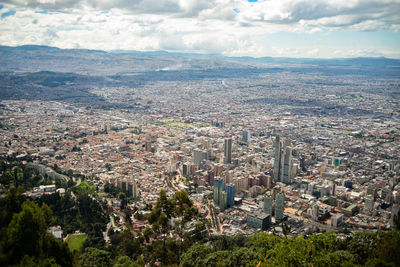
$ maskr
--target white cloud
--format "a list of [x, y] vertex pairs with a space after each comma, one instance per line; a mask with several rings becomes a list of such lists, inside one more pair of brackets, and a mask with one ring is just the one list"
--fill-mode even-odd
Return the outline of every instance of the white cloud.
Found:
[[[24, 0], [6, 0], [2, 11], [11, 9], [17, 11], [15, 15], [0, 19], [0, 44], [5, 45], [40, 44], [68, 48], [76, 47], [109, 50], [119, 49], [140, 50], [173, 50], [178, 51], [218, 53], [235, 56], [319, 56], [323, 57], [350, 54], [333, 52], [341, 49], [319, 47], [316, 53], [314, 48], [304, 47], [295, 43], [279, 44], [277, 40], [271, 40], [268, 36], [273, 33], [288, 32], [299, 34], [307, 34], [309, 38], [327, 31], [376, 31], [383, 30], [395, 32], [400, 29], [400, 0], [272, 0], [253, 3], [240, 0], [213, 0], [209, 1], [183, 0], [103, 0], [99, 1], [89, 0], [42, 0], [38, 1]], [[380, 48], [381, 53], [386, 56], [396, 54], [394, 50]], [[34, 12], [46, 9], [47, 14]], [[234, 12], [234, 8], [239, 9], [239, 13]]]

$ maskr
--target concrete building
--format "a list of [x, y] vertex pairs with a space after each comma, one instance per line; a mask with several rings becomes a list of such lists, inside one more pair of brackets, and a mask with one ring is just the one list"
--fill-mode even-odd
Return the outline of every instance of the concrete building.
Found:
[[281, 168], [280, 179], [283, 183], [287, 184], [291, 184], [293, 179], [293, 165], [292, 152], [292, 148], [290, 147], [286, 147], [284, 150], [284, 152], [281, 158]]
[[202, 151], [197, 149], [193, 151], [192, 160], [193, 158], [193, 164], [200, 166], [201, 165], [203, 160], [207, 160], [208, 156], [207, 155], [207, 151]]
[[274, 167], [273, 171], [274, 179], [275, 182], [280, 181], [281, 160], [281, 151], [282, 145], [280, 141], [280, 137], [278, 136], [276, 136], [274, 143]]
[[223, 184], [223, 179], [217, 177], [215, 178], [214, 179], [214, 188], [213, 195], [214, 203], [217, 205], [219, 205], [220, 194], [220, 190]]
[[271, 196], [267, 196], [264, 198], [263, 209], [264, 213], [268, 214], [272, 216], [273, 214], [272, 215], [273, 209], [273, 198]]
[[331, 226], [336, 227], [340, 226], [343, 223], [344, 219], [344, 215], [340, 213], [335, 213], [337, 214], [333, 214], [331, 218]]
[[226, 163], [227, 164], [232, 162], [232, 139], [230, 138], [226, 138], [224, 141], [224, 163]]
[[253, 228], [264, 230], [268, 229], [269, 226], [271, 221], [271, 215], [260, 212], [255, 212], [247, 215], [247, 225]]
[[400, 206], [396, 204], [397, 205], [393, 205], [391, 213], [390, 221], [389, 222], [391, 227], [393, 228], [397, 227], [396, 226], [394, 219], [395, 219], [394, 216], [399, 216]]
[[251, 135], [249, 130], [243, 130], [242, 135], [242, 142], [249, 144], [250, 142], [250, 137]]
[[285, 195], [283, 193], [279, 193], [276, 195], [275, 208], [275, 219], [278, 220], [282, 220], [284, 216], [284, 203]]
[[228, 207], [233, 207], [234, 205], [235, 188], [235, 185], [231, 183], [230, 183], [226, 185], [227, 199], [228, 200], [227, 207], [230, 208]]
[[374, 198], [370, 195], [369, 195], [365, 197], [365, 204], [364, 208], [365, 212], [370, 213], [373, 211], [375, 202], [374, 203]]
[[312, 207], [312, 218], [314, 221], [318, 221], [319, 215], [319, 207], [317, 203], [315, 203]]

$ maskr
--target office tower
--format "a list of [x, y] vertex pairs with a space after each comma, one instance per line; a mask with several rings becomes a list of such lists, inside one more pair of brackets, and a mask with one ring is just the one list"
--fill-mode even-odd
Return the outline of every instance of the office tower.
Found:
[[221, 197], [219, 205], [221, 211], [225, 211], [223, 210], [227, 209], [228, 202], [227, 193], [228, 192], [222, 191], [221, 193]]
[[220, 176], [222, 175], [223, 165], [221, 164], [215, 164], [214, 167], [214, 176]]
[[206, 151], [202, 151], [197, 149], [193, 151], [192, 155], [193, 163], [198, 166], [200, 166], [203, 160], [207, 160], [207, 153]]
[[223, 186], [223, 179], [219, 178], [215, 178], [214, 181], [214, 202], [216, 205], [220, 205], [221, 202], [223, 202], [222, 196]]
[[219, 196], [218, 192], [219, 184], [219, 178], [215, 178], [214, 181], [214, 188], [213, 195], [214, 203], [217, 204], [219, 203]]
[[276, 136], [274, 143], [275, 158], [274, 159], [274, 170], [273, 168], [274, 181], [280, 181], [281, 157], [281, 149], [282, 145], [280, 141], [280, 137], [278, 136]]
[[305, 157], [303, 154], [300, 159], [300, 167], [302, 172], [306, 172], [307, 170], [305, 162]]
[[133, 185], [130, 181], [128, 184], [128, 192], [127, 190], [128, 196], [133, 196], [134, 192], [133, 194]]
[[374, 207], [374, 200], [372, 196], [370, 195], [369, 195], [365, 197], [365, 211], [368, 212], [372, 212]]
[[342, 224], [344, 217], [344, 215], [340, 213], [336, 214], [334, 214], [331, 218], [331, 226], [336, 227], [340, 226]]
[[231, 163], [232, 157], [232, 139], [230, 138], [226, 138], [224, 141], [224, 163]]
[[318, 204], [315, 203], [313, 206], [312, 213], [312, 218], [314, 221], [318, 221], [319, 213], [319, 208]]
[[391, 227], [394, 228], [397, 226], [395, 222], [395, 220], [394, 216], [399, 216], [400, 214], [400, 206], [397, 204], [395, 204], [392, 206], [391, 217], [389, 222]]
[[228, 204], [226, 205], [229, 207], [233, 207], [234, 205], [235, 186], [235, 185], [231, 183], [226, 185], [227, 199]]
[[190, 174], [190, 163], [184, 163], [182, 166], [182, 172], [183, 176], [191, 175]]
[[260, 212], [255, 212], [247, 215], [247, 225], [254, 228], [264, 230], [268, 229], [268, 228], [270, 225], [271, 219], [271, 215]]
[[281, 171], [280, 178], [282, 182], [286, 184], [290, 184], [292, 183], [293, 175], [293, 167], [292, 152], [292, 148], [290, 147], [286, 147], [284, 150], [284, 152], [281, 158]]
[[263, 209], [264, 213], [268, 214], [272, 216], [272, 210], [273, 200], [271, 196], [266, 196], [264, 199]]
[[250, 131], [248, 130], [243, 130], [242, 135], [242, 141], [245, 143], [249, 144], [250, 142]]
[[283, 219], [284, 207], [284, 201], [285, 197], [283, 193], [279, 193], [276, 195], [275, 208], [275, 216], [276, 220], [281, 220]]
[[134, 199], [137, 199], [139, 196], [139, 192], [138, 185], [136, 181], [134, 181], [133, 184], [133, 195]]
[[123, 192], [127, 192], [127, 182], [126, 181], [122, 181], [121, 184], [121, 189]]
[[223, 203], [223, 194], [222, 196], [223, 190], [223, 184], [224, 182], [222, 178], [219, 179], [218, 190], [218, 197], [219, 205], [222, 201]]

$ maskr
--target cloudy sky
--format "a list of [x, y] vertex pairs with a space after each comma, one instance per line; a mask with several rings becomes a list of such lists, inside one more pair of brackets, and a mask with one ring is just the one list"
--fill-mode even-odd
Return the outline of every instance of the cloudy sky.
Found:
[[28, 44], [48, 45], [63, 48], [80, 48], [110, 50], [134, 50], [145, 51], [160, 50], [199, 53], [215, 53], [230, 56], [312, 57], [326, 58], [341, 57], [378, 56], [400, 58], [400, 0], [206, 0], [37, 0], [5, 0], [0, 3], [0, 44], [12, 46]]

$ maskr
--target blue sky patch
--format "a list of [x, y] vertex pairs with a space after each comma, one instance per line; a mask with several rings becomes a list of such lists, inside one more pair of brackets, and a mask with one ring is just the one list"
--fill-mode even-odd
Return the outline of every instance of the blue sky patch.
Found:
[[0, 4], [0, 11], [4, 6], [5, 5]]
[[236, 13], [240, 13], [240, 10], [238, 8], [234, 8], [233, 11]]
[[46, 10], [42, 10], [40, 11], [35, 11], [35, 13], [46, 14], [48, 14], [48, 11]]
[[1, 18], [5, 18], [9, 16], [13, 16], [16, 12], [15, 10], [11, 10], [7, 12], [1, 14]]
[[248, 2], [257, 2], [259, 0], [248, 0]]

